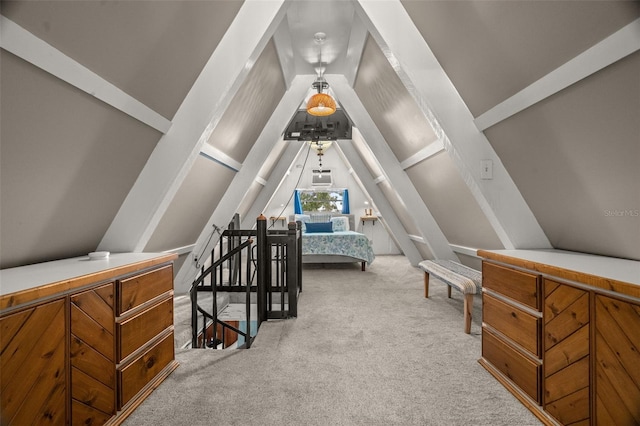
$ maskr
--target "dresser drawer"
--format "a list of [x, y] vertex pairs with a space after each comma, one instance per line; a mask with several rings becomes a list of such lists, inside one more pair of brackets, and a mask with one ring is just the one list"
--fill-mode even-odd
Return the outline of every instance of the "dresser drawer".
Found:
[[540, 335], [541, 319], [483, 292], [482, 318], [484, 322], [500, 332], [527, 350], [534, 356], [540, 358], [542, 354], [540, 340]]
[[119, 338], [118, 353], [118, 362], [120, 362], [145, 344], [161, 332], [169, 327], [173, 325], [173, 298], [170, 297], [126, 320], [121, 323], [117, 323], [117, 330]]
[[539, 385], [541, 381], [541, 365], [528, 358], [504, 342], [485, 328], [483, 328], [482, 337], [482, 356], [486, 360], [510, 379], [523, 391], [527, 394], [539, 404], [541, 404], [541, 398]]
[[483, 261], [483, 287], [494, 291], [539, 311], [541, 307], [541, 301], [540, 280], [538, 275], [523, 272], [491, 263]]
[[118, 408], [121, 409], [174, 359], [174, 333], [171, 332], [146, 352], [122, 369], [118, 371], [118, 387], [119, 391], [118, 400]]
[[118, 295], [119, 293], [117, 315], [123, 315], [128, 311], [139, 306], [148, 301], [164, 293], [173, 289], [173, 268], [171, 264], [155, 270], [118, 281]]

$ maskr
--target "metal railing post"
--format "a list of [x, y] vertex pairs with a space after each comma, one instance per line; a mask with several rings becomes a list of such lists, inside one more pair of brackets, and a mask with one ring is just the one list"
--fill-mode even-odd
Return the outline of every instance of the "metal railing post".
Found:
[[298, 268], [298, 259], [297, 224], [293, 222], [288, 223], [287, 242], [287, 256], [286, 260], [287, 264], [287, 279], [288, 301], [288, 308], [289, 316], [297, 317], [297, 302], [299, 279], [300, 274]]
[[298, 280], [297, 285], [301, 293], [302, 291], [302, 222], [296, 220], [296, 252], [297, 262]]
[[256, 227], [257, 231], [256, 241], [257, 247], [257, 297], [258, 319], [258, 324], [267, 320], [266, 297], [266, 291], [270, 281], [267, 276], [269, 270], [268, 266], [269, 258], [267, 250], [269, 249], [267, 242], [267, 220], [265, 216], [261, 214], [257, 219]]
[[251, 245], [249, 245], [247, 256], [246, 279], [245, 310], [246, 308], [246, 328], [245, 345], [248, 350], [251, 346], [252, 341], [251, 334], [251, 261], [252, 263], [251, 254]]
[[198, 313], [197, 308], [197, 295], [198, 291], [195, 285], [190, 289], [191, 309], [191, 318], [192, 340], [191, 347], [195, 348], [199, 347], [197, 339], [198, 337], [198, 322], [197, 317]]
[[[217, 349], [217, 343], [216, 345], [217, 337], [218, 320], [217, 303], [217, 286], [216, 277], [214, 273], [211, 274], [212, 279], [211, 283], [212, 293], [212, 308], [213, 324], [212, 337], [213, 345], [213, 349]], [[202, 340], [206, 341], [206, 330]], [[214, 260], [214, 254], [213, 250], [211, 256]], [[205, 325], [206, 323], [206, 317], [205, 319]], [[206, 348], [206, 342], [205, 346]]]

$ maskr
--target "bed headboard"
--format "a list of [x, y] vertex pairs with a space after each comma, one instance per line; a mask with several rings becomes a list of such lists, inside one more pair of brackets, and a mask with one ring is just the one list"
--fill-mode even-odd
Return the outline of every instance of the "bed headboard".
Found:
[[[332, 217], [336, 217], [343, 216], [348, 218], [349, 222], [349, 229], [352, 231], [356, 231], [355, 223], [355, 219], [353, 214], [333, 213], [318, 213], [320, 214]], [[289, 217], [289, 221], [291, 222], [295, 221], [295, 215], [290, 215]], [[309, 213], [310, 216], [313, 216], [313, 213]]]

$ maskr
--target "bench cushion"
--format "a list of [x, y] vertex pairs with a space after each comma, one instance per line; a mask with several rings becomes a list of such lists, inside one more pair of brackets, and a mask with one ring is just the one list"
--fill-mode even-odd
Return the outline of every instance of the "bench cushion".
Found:
[[433, 275], [447, 284], [457, 289], [464, 294], [477, 294], [481, 288], [482, 280], [482, 276], [480, 272], [450, 260], [424, 260], [417, 265], [425, 272]]

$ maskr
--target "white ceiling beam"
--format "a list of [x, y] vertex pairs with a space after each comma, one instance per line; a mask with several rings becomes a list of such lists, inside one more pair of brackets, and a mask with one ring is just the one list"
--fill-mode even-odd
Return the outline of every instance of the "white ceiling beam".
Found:
[[407, 211], [424, 238], [429, 249], [435, 258], [457, 260], [457, 257], [451, 249], [447, 240], [409, 178], [403, 169], [352, 87], [343, 75], [327, 75], [326, 79], [338, 96], [353, 122], [355, 127], [354, 131], [359, 131], [383, 170], [387, 179], [407, 206]]
[[285, 148], [264, 186], [260, 191], [244, 218], [241, 218], [242, 224], [242, 229], [251, 229], [255, 226], [256, 218], [262, 214], [282, 185], [292, 164], [303, 149], [307, 149], [306, 143], [286, 142]]
[[426, 242], [423, 237], [411, 234], [407, 237], [411, 240], [417, 242], [421, 244], [426, 244]]
[[0, 47], [39, 68], [111, 106], [164, 134], [168, 131], [172, 122], [82, 65], [4, 16], [0, 15]]
[[368, 33], [367, 29], [362, 21], [357, 14], [354, 14], [353, 22], [351, 28], [350, 39], [347, 47], [345, 67], [344, 75], [351, 86], [354, 86], [365, 44], [367, 39]]
[[295, 77], [289, 90], [285, 93], [256, 141], [249, 152], [240, 170], [235, 176], [197, 239], [193, 255], [202, 258], [196, 259], [192, 257], [184, 262], [175, 279], [176, 292], [186, 291], [198, 272], [198, 264], [209, 258], [212, 249], [219, 240], [220, 236], [214, 229], [224, 229], [237, 211], [246, 193], [258, 175], [265, 158], [269, 155], [276, 141], [281, 139], [283, 130], [290, 121], [292, 114], [300, 104], [309, 87], [313, 82], [315, 75], [301, 75]]
[[[444, 144], [448, 154], [505, 248], [551, 248], [551, 244], [502, 163], [483, 133], [476, 128], [472, 115], [399, 0], [378, 1], [372, 0], [357, 0], [356, 8], [377, 43], [439, 138]], [[493, 164], [493, 179], [480, 179], [482, 160], [491, 160]]]
[[279, 60], [286, 88], [288, 89], [292, 81], [296, 74], [294, 55], [293, 44], [291, 37], [291, 33], [287, 19], [283, 19], [278, 27], [273, 37], [276, 50]]
[[201, 154], [206, 157], [218, 163], [235, 171], [239, 171], [242, 166], [242, 164], [226, 154], [217, 148], [207, 143], [204, 143], [201, 149]]
[[598, 43], [517, 93], [479, 116], [474, 121], [477, 128], [482, 131], [506, 119], [548, 97], [603, 69], [640, 49], [640, 18], [639, 18]]
[[371, 199], [381, 215], [385, 226], [390, 234], [404, 254], [414, 267], [423, 259], [416, 247], [410, 240], [401, 222], [398, 218], [393, 208], [379, 187], [372, 181], [370, 173], [364, 162], [358, 153], [351, 141], [338, 141], [336, 147], [342, 158], [354, 171], [354, 177], [365, 193]]
[[177, 111], [171, 129], [161, 138], [102, 240], [98, 249], [116, 252], [139, 252], [143, 250], [180, 186], [230, 103], [284, 16], [288, 3], [283, 0], [266, 1], [245, 1], [225, 34]]
[[439, 139], [431, 143], [400, 163], [401, 167], [405, 170], [423, 161], [444, 150], [444, 145], [443, 141]]

